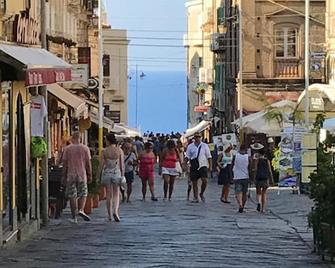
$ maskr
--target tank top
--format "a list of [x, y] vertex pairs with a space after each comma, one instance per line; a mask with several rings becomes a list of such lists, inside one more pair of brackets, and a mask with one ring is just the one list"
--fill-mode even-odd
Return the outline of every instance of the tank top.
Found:
[[143, 155], [140, 160], [140, 170], [151, 172], [155, 171], [154, 170], [154, 166], [155, 160], [153, 156], [145, 155]]
[[222, 158], [221, 160], [221, 164], [223, 167], [223, 168], [227, 167], [227, 166], [232, 164], [233, 157], [231, 153], [231, 155], [227, 155], [224, 153]]
[[165, 156], [164, 160], [162, 164], [162, 167], [169, 168], [176, 168], [177, 156], [176, 152], [167, 152]]
[[248, 168], [249, 162], [248, 154], [243, 154], [237, 153], [235, 157], [234, 168], [233, 167], [234, 176], [234, 180], [244, 179], [248, 179], [249, 177], [249, 172]]

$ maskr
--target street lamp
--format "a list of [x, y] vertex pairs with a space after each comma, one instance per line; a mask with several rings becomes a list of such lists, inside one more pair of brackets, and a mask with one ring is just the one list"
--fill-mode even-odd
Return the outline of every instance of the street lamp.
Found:
[[[135, 90], [136, 88], [135, 95], [135, 120], [136, 128], [138, 128], [138, 78], [139, 76], [142, 81], [146, 75], [142, 70], [140, 76], [138, 73], [138, 66], [136, 63], [135, 80]], [[130, 81], [132, 78], [132, 74], [131, 74], [127, 76]]]

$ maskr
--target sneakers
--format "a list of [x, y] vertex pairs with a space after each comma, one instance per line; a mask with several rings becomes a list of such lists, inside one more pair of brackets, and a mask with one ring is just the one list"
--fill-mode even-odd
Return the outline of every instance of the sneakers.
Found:
[[201, 198], [202, 202], [205, 202], [205, 198], [203, 194], [199, 194], [200, 198]]
[[84, 221], [91, 221], [91, 219], [87, 214], [82, 211], [79, 211], [78, 215], [82, 217]]
[[70, 221], [69, 222], [73, 224], [77, 224], [78, 222], [77, 218], [72, 218], [68, 220]]
[[114, 213], [113, 216], [115, 222], [120, 222], [120, 220], [119, 216]]
[[259, 202], [257, 205], [257, 208], [256, 208], [259, 213], [261, 210], [261, 204]]
[[155, 197], [151, 197], [151, 200], [153, 201], [157, 201], [159, 200]]
[[240, 207], [238, 211], [239, 213], [243, 213], [244, 208], [242, 207]]
[[199, 203], [199, 200], [198, 199], [194, 199], [190, 202], [193, 203]]

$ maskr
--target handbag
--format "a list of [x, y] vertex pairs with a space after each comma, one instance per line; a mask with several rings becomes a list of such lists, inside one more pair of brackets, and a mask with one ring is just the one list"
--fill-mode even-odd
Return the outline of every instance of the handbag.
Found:
[[194, 171], [198, 170], [200, 165], [199, 162], [198, 158], [199, 158], [200, 153], [201, 149], [201, 144], [198, 149], [197, 157], [195, 158], [190, 160], [191, 168], [192, 171]]
[[180, 162], [178, 162], [180, 161], [176, 162], [176, 170], [179, 175], [181, 175], [183, 172]]

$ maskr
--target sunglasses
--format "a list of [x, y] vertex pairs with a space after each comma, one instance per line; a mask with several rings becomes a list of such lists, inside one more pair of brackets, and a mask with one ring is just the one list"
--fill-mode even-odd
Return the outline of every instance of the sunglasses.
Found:
[[201, 136], [193, 136], [196, 138], [201, 138]]

